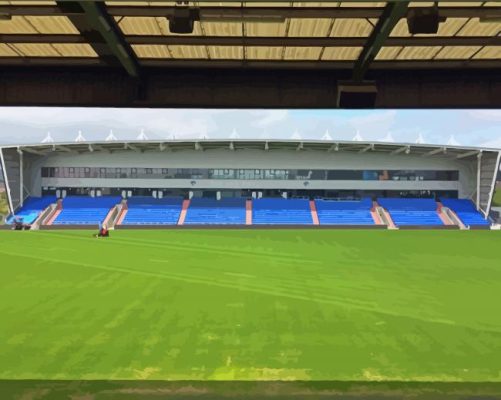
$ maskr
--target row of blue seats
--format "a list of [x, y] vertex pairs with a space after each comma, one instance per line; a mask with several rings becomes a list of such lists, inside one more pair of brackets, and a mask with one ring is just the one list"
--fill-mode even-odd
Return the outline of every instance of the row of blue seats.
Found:
[[182, 208], [183, 198], [181, 197], [166, 197], [161, 199], [157, 199], [150, 197], [145, 197], [140, 196], [136, 197], [133, 197], [127, 200], [128, 211], [122, 223], [125, 225], [177, 225]]
[[370, 211], [372, 207], [372, 200], [369, 198], [365, 198], [359, 201], [343, 201], [323, 200], [319, 199], [315, 200], [315, 204], [320, 225], [373, 225], [374, 221]]
[[394, 209], [395, 210], [420, 211], [437, 211], [437, 203], [434, 199], [428, 198], [378, 198], [377, 200], [380, 205], [386, 209], [390, 210]]
[[53, 223], [55, 225], [98, 225], [104, 220], [112, 207], [121, 202], [121, 197], [109, 196], [98, 197], [76, 196], [67, 196], [62, 202], [62, 210]]
[[444, 206], [449, 208], [454, 211], [464, 224], [468, 226], [486, 226], [490, 225], [489, 221], [484, 218], [476, 209], [474, 205], [470, 200], [464, 199], [445, 199], [445, 198], [440, 200]]
[[437, 211], [418, 211], [396, 210], [394, 209], [389, 211], [393, 221], [396, 226], [418, 226], [422, 225], [439, 226], [444, 225], [443, 221], [438, 215]]
[[310, 209], [309, 200], [305, 199], [293, 199], [271, 198], [260, 198], [262, 199], [253, 200], [252, 209], [252, 223], [257, 225], [274, 224], [281, 224], [285, 225], [289, 224], [296, 225], [312, 224], [313, 222]]
[[[409, 198], [379, 198], [377, 202], [389, 212], [394, 222], [397, 226], [416, 225], [422, 225], [439, 226], [444, 224], [437, 212], [437, 202], [433, 199]], [[449, 199], [445, 198], [440, 200], [443, 205], [454, 211], [466, 226], [489, 226], [490, 222], [478, 211], [470, 200], [466, 199]]]
[[367, 197], [360, 200], [340, 200], [316, 199], [315, 203], [317, 211], [328, 210], [342, 210], [340, 211], [349, 210], [370, 210], [372, 207], [372, 199]]
[[319, 224], [324, 225], [373, 225], [374, 223], [370, 210], [324, 210], [317, 213], [319, 221]]
[[28, 197], [24, 202], [23, 206], [17, 210], [14, 216], [9, 216], [6, 220], [6, 224], [12, 224], [15, 219], [25, 224], [32, 224], [37, 219], [41, 212], [45, 209], [51, 204], [55, 203], [57, 200], [56, 196], [45, 196], [41, 197]]
[[[252, 201], [252, 224], [313, 224], [309, 201], [304, 199], [261, 198]], [[128, 212], [122, 224], [141, 225], [177, 225], [182, 209], [183, 197], [169, 197], [161, 199], [155, 199], [151, 197], [133, 197], [128, 200]], [[193, 198], [187, 212], [184, 224], [245, 224], [246, 219], [245, 198], [224, 198], [220, 200], [201, 198]], [[103, 197], [70, 196], [63, 199], [63, 209], [53, 224], [98, 224], [102, 222], [112, 207], [121, 201], [120, 197], [107, 196]], [[432, 199], [386, 198], [379, 198], [377, 202], [389, 212], [397, 226], [414, 225], [444, 225], [437, 212], [437, 203]], [[374, 224], [371, 213], [372, 202], [370, 198], [365, 198], [360, 201], [350, 201], [314, 200], [320, 224], [343, 225], [369, 225]], [[466, 199], [441, 199], [442, 204], [455, 212], [466, 226], [486, 226], [490, 223], [476, 210], [473, 203]], [[25, 223], [31, 224], [45, 208], [57, 200], [55, 196], [45, 196], [40, 198], [32, 197], [27, 199], [21, 209], [15, 215]], [[7, 223], [13, 223], [14, 216], [7, 219]]]
[[445, 225], [437, 212], [437, 204], [434, 199], [418, 198], [378, 198], [378, 204], [387, 210], [396, 226], [418, 226], [422, 225], [433, 226]]
[[[201, 198], [193, 198], [190, 203], [185, 219], [184, 224], [245, 224], [246, 218], [246, 212], [245, 208], [246, 198], [224, 198], [220, 200]], [[313, 224], [309, 201], [308, 199], [299, 199], [262, 198], [253, 201], [252, 212], [252, 223], [258, 225], [271, 224]], [[149, 198], [145, 199], [133, 198], [128, 201], [128, 212], [122, 224], [167, 224], [172, 225], [177, 223], [181, 211], [182, 199], [164, 199], [160, 200]], [[323, 201], [319, 206], [320, 223], [329, 224], [354, 224], [365, 225], [374, 223], [370, 211], [372, 203], [369, 198], [362, 201], [344, 202]]]
[[219, 200], [204, 198], [195, 198], [191, 200], [184, 223], [188, 225], [193, 224], [237, 224], [244, 225], [246, 221], [246, 211], [245, 207], [246, 203], [246, 198], [223, 198]]
[[127, 200], [128, 207], [160, 208], [166, 206], [178, 206], [182, 205], [183, 197], [179, 196], [168, 197], [160, 198], [155, 198], [148, 196], [135, 196], [137, 197], [132, 197]]

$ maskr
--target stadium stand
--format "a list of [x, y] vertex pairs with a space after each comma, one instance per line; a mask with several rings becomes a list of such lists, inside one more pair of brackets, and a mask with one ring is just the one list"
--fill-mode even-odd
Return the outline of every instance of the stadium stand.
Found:
[[110, 209], [121, 201], [121, 197], [109, 196], [98, 197], [78, 196], [67, 196], [62, 203], [62, 210], [53, 222], [54, 225], [88, 225], [93, 224], [98, 225], [105, 219]]
[[416, 198], [378, 198], [378, 203], [388, 211], [396, 226], [440, 226], [444, 225], [437, 212], [437, 204], [434, 199]]
[[311, 213], [309, 199], [294, 199], [272, 198], [261, 198], [253, 201], [252, 218], [252, 224], [296, 224], [300, 225], [309, 224], [313, 224]]
[[238, 224], [245, 225], [246, 221], [246, 198], [223, 198], [219, 200], [204, 198], [193, 198], [188, 209], [184, 224]]
[[315, 201], [318, 218], [321, 225], [373, 225], [374, 223], [371, 213], [372, 202], [370, 198], [365, 198], [360, 201], [337, 201], [316, 199]]
[[182, 197], [166, 197], [161, 199], [157, 199], [150, 197], [133, 197], [127, 200], [127, 204], [128, 210], [122, 223], [124, 225], [176, 225], [178, 221], [181, 212], [183, 201]]
[[440, 200], [443, 206], [447, 207], [455, 213], [461, 220], [466, 226], [489, 226], [490, 224], [475, 207], [472, 201], [465, 199], [449, 199], [445, 198]]
[[20, 218], [24, 224], [32, 224], [37, 218], [41, 212], [51, 204], [55, 203], [57, 200], [56, 196], [44, 196], [42, 197], [29, 197], [25, 200], [23, 205], [20, 209], [16, 211], [15, 215], [10, 217], [6, 219], [6, 224], [12, 224], [15, 217]]

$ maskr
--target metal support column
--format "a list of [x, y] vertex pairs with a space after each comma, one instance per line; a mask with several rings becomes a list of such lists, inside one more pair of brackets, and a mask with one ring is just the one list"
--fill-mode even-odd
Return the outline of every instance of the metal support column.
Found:
[[13, 214], [14, 210], [11, 197], [9, 182], [5, 165], [5, 162], [3, 153], [3, 149], [0, 148], [0, 159], [2, 171], [3, 172], [4, 182], [10, 213]]
[[486, 213], [488, 215], [489, 215], [491, 208], [493, 197], [495, 193], [496, 181], [498, 172], [500, 167], [501, 157], [501, 151], [500, 151], [497, 156], [496, 165], [495, 169], [493, 173], [493, 177], [492, 181], [491, 186]]
[[480, 192], [481, 172], [481, 163], [482, 153], [480, 152], [477, 156], [477, 179], [476, 198], [476, 206], [478, 212], [480, 209]]
[[19, 204], [21, 208], [22, 207], [24, 203], [24, 188], [23, 190], [24, 185], [24, 181], [23, 176], [24, 178], [23, 167], [23, 154], [22, 150], [18, 149], [19, 159], [20, 164], [19, 169], [20, 186], [19, 190], [20, 196], [20, 200]]

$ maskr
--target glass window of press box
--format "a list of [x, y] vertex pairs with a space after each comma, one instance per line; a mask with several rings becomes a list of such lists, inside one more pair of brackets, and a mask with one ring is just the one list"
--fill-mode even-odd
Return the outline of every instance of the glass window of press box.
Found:
[[215, 169], [189, 168], [140, 168], [120, 167], [115, 168], [93, 167], [42, 167], [41, 172], [43, 178], [78, 178], [133, 179], [226, 179], [249, 180], [341, 180], [386, 181], [390, 180], [399, 181], [457, 181], [460, 173], [456, 170], [441, 171], [437, 170], [318, 170], [284, 169], [227, 169], [223, 168]]

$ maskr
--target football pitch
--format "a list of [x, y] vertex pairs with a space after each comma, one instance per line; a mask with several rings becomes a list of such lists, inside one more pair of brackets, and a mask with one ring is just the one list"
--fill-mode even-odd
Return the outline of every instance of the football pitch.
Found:
[[115, 230], [109, 239], [93, 239], [89, 231], [52, 231], [20, 232], [0, 231], [0, 381], [31, 380], [230, 381], [468, 382], [472, 383], [501, 382], [501, 270], [500, 231], [404, 231], [292, 230]]

